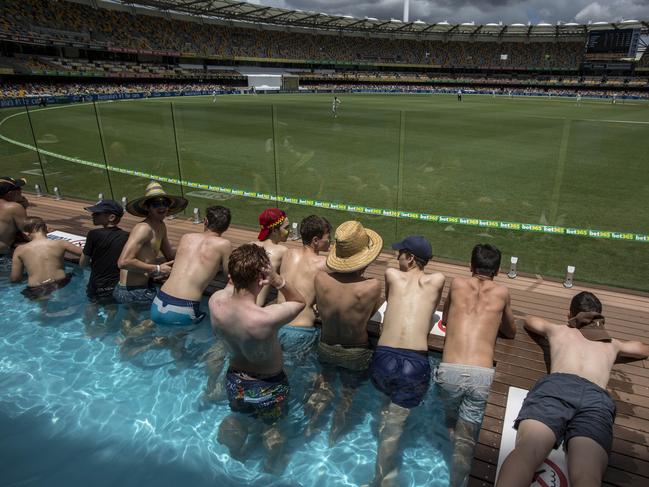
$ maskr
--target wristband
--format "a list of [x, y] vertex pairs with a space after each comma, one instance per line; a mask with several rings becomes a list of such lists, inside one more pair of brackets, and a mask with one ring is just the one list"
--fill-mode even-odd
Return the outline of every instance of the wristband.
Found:
[[286, 285], [286, 280], [283, 276], [282, 280], [283, 278], [282, 284], [280, 286], [276, 287], [276, 290], [280, 290], [284, 288]]
[[156, 275], [159, 275], [161, 273], [161, 269], [159, 264], [157, 264], [156, 267], [156, 272], [155, 270]]

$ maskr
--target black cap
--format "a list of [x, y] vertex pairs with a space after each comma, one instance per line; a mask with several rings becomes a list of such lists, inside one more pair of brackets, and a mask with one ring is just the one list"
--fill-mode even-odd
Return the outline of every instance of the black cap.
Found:
[[409, 252], [413, 255], [423, 260], [427, 260], [431, 259], [433, 255], [432, 251], [432, 247], [428, 240], [422, 236], [409, 236], [399, 242], [392, 243], [392, 248], [395, 250], [404, 250]]
[[94, 205], [84, 209], [92, 213], [107, 213], [116, 215], [120, 217], [124, 215], [124, 211], [121, 205], [113, 200], [108, 199], [99, 201]]
[[0, 197], [4, 196], [7, 193], [13, 190], [19, 189], [26, 184], [26, 179], [22, 178], [16, 179], [6, 176], [2, 176], [0, 179]]

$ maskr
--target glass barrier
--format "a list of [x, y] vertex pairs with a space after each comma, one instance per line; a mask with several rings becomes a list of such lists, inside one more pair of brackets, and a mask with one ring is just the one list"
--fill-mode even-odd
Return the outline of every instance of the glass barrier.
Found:
[[[333, 95], [243, 97], [196, 97], [57, 106], [46, 109], [13, 108], [0, 110], [0, 161], [5, 175], [28, 178], [29, 188], [38, 183], [44, 191], [59, 187], [63, 195], [94, 200], [99, 192], [116, 199], [140, 197], [150, 179], [159, 179], [168, 193], [186, 196], [190, 202], [184, 218], [191, 218], [193, 208], [199, 208], [202, 220], [206, 206], [221, 204], [231, 208], [235, 225], [257, 229], [258, 215], [267, 207], [280, 206], [294, 223], [313, 213], [327, 217], [334, 227], [346, 220], [357, 219], [383, 236], [385, 246], [412, 233], [430, 238], [436, 257], [469, 263], [472, 246], [479, 242], [495, 244], [503, 253], [502, 269], [508, 269], [510, 256], [519, 257], [518, 272], [563, 279], [568, 265], [576, 266], [575, 280], [648, 291], [649, 260], [645, 258], [648, 243], [508, 229], [498, 223], [593, 230], [609, 232], [649, 233], [649, 215], [639, 210], [648, 198], [646, 156], [649, 152], [648, 127], [643, 113], [628, 106], [615, 120], [597, 118], [601, 104], [572, 115], [560, 103], [541, 106], [545, 113], [522, 112], [529, 100], [507, 100], [516, 105], [503, 111], [487, 97], [474, 104], [449, 104], [440, 98], [346, 95], [336, 118], [331, 109]], [[426, 221], [422, 214], [448, 217], [442, 221]], [[395, 218], [393, 210], [409, 213], [417, 218]], [[486, 219], [497, 222], [496, 227], [480, 225]], [[275, 202], [278, 194], [295, 203]], [[361, 212], [346, 212], [347, 205], [356, 206]], [[493, 110], [499, 111], [496, 125]]]
[[[218, 103], [212, 103], [211, 98], [201, 98], [166, 105], [167, 110], [173, 114], [180, 157], [180, 166], [186, 186], [186, 195], [190, 202], [190, 208], [199, 208], [202, 215], [205, 207], [217, 204], [228, 206], [232, 212], [232, 224], [256, 227], [258, 216], [264, 208], [277, 205], [271, 201], [225, 193], [225, 189], [266, 194], [270, 197], [276, 193], [276, 178], [274, 166], [272, 107], [265, 104], [263, 98], [256, 104], [242, 103], [246, 99], [233, 97], [225, 100], [219, 97]], [[223, 189], [223, 191], [211, 191], [204, 187], [188, 187], [191, 182]]]
[[84, 103], [74, 105], [54, 107], [45, 109], [29, 108], [28, 115], [39, 151], [43, 169], [50, 193], [57, 187], [62, 195], [92, 200], [96, 200], [100, 192], [107, 198], [111, 195], [110, 187], [104, 160], [100, 135], [93, 105]]
[[184, 191], [179, 182], [181, 178], [176, 148], [172, 113], [168, 102], [155, 100], [138, 102], [122, 101], [96, 104], [99, 122], [101, 127], [106, 156], [115, 199], [119, 202], [125, 196], [129, 201], [144, 195], [147, 184], [153, 179], [166, 178], [175, 182], [162, 181], [163, 189], [170, 194], [183, 195]]
[[27, 180], [27, 188], [32, 190], [37, 183], [43, 192], [47, 192], [47, 185], [43, 176], [42, 165], [38, 154], [35, 150], [34, 138], [26, 109], [24, 107], [4, 109], [0, 111], [0, 166], [2, 170], [0, 176], [23, 177]]

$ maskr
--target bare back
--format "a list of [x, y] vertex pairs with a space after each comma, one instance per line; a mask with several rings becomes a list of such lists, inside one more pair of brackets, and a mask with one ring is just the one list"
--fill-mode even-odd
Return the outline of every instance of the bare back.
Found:
[[492, 367], [495, 342], [501, 323], [514, 327], [508, 289], [504, 286], [488, 279], [474, 276], [469, 278], [457, 277], [452, 281], [445, 306], [443, 319], [446, 324], [446, 336], [442, 361], [448, 363], [454, 363], [484, 367]]
[[40, 285], [44, 283], [55, 281], [65, 278], [64, 262], [64, 256], [67, 246], [65, 242], [57, 240], [50, 240], [46, 238], [39, 238], [19, 247], [14, 254], [14, 259], [20, 259], [26, 270], [28, 275], [28, 286], [32, 287]]
[[[281, 262], [280, 273], [284, 278], [293, 284], [306, 300], [306, 305], [303, 311], [289, 324], [293, 326], [313, 327], [315, 319], [315, 313], [313, 307], [316, 301], [315, 292], [315, 277], [317, 273], [326, 269], [326, 257], [322, 256], [316, 255], [314, 251], [307, 247], [303, 247], [299, 249], [289, 249], [285, 254]], [[281, 303], [286, 300], [280, 293], [278, 297], [278, 302]]]
[[395, 269], [387, 269], [385, 276], [386, 280], [387, 308], [383, 323], [383, 330], [378, 345], [422, 351], [428, 351], [428, 336], [432, 327], [432, 316], [440, 301], [445, 279], [441, 273], [427, 274], [416, 269], [406, 272]]
[[315, 279], [315, 289], [317, 305], [322, 321], [321, 341], [331, 345], [339, 344], [345, 346], [366, 346], [368, 342], [367, 325], [369, 319], [381, 305], [381, 287], [378, 279], [369, 279], [349, 274], [318, 272]]
[[179, 244], [170, 276], [161, 289], [165, 293], [181, 299], [196, 301], [200, 300], [204, 291], [220, 270], [225, 269], [227, 274], [227, 263], [232, 247], [229, 241], [211, 232], [186, 234], [182, 237]]
[[0, 199], [0, 255], [8, 254], [15, 240], [16, 235], [22, 228], [26, 214], [24, 207], [15, 202], [10, 202]]
[[246, 372], [266, 375], [273, 375], [279, 373], [283, 366], [283, 353], [276, 333], [280, 327], [295, 317], [304, 305], [303, 303], [289, 302], [262, 307], [257, 306], [252, 298], [248, 301], [236, 298], [233, 286], [229, 285], [224, 289], [213, 294], [210, 300], [209, 305], [213, 329], [218, 335], [222, 336], [231, 354], [230, 367]]
[[551, 373], [566, 373], [578, 375], [596, 384], [605, 389], [609, 381], [610, 373], [618, 354], [619, 348], [617, 339], [610, 342], [591, 341], [583, 337], [582, 333], [577, 329], [566, 326], [557, 325], [548, 327], [548, 336], [551, 354]]
[[[275, 243], [272, 240], [268, 239], [261, 242], [259, 241], [250, 242], [256, 245], [260, 246], [265, 249], [271, 263], [273, 270], [278, 273], [280, 269], [282, 260], [288, 249], [283, 245]], [[268, 285], [262, 289], [257, 298], [257, 303], [259, 306], [263, 306], [268, 296], [270, 289]]]

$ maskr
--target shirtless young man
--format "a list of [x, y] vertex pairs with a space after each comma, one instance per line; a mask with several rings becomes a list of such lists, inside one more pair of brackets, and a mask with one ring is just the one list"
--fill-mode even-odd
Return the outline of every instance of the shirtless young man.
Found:
[[[268, 453], [265, 469], [275, 471], [281, 468], [284, 441], [280, 432], [278, 422], [285, 414], [288, 406], [289, 383], [283, 369], [283, 357], [277, 334], [282, 325], [293, 320], [305, 307], [305, 299], [288, 280], [280, 276], [273, 270], [267, 253], [259, 245], [247, 244], [236, 248], [230, 256], [228, 268], [232, 284], [211, 296], [209, 306], [213, 330], [217, 336], [223, 339], [230, 353], [230, 365], [226, 377], [226, 387], [231, 410], [235, 413], [244, 413], [240, 416], [230, 415], [223, 420], [219, 428], [218, 441], [226, 445], [234, 458], [244, 458], [250, 428], [254, 425], [250, 417], [261, 419], [266, 425], [263, 435], [263, 443]], [[256, 298], [264, 285], [271, 285], [284, 295], [285, 302], [264, 307], [257, 305]]]
[[[298, 359], [303, 358], [313, 349], [319, 338], [319, 329], [314, 326], [316, 316], [314, 308], [315, 302], [315, 277], [318, 272], [326, 270], [326, 256], [320, 256], [319, 252], [325, 252], [329, 249], [331, 226], [327, 220], [314, 214], [303, 219], [300, 225], [300, 233], [302, 238], [303, 246], [298, 249], [289, 249], [285, 254], [282, 260], [280, 274], [294, 284], [306, 300], [306, 305], [303, 311], [292, 321], [280, 329], [279, 334], [280, 343], [284, 352]], [[278, 302], [283, 303], [284, 299], [281, 294], [278, 298]]]
[[637, 341], [624, 342], [611, 338], [605, 330], [601, 303], [593, 293], [582, 292], [573, 297], [570, 307], [568, 324], [558, 325], [538, 317], [528, 316], [525, 322], [525, 329], [548, 338], [550, 349], [551, 373], [538, 381], [526, 397], [515, 424], [517, 431], [516, 446], [503, 463], [497, 483], [498, 487], [529, 486], [538, 467], [552, 450], [563, 442], [566, 449], [570, 484], [574, 487], [600, 486], [607, 466], [613, 437], [613, 424], [616, 413], [615, 403], [606, 390], [611, 370], [619, 355], [640, 360], [649, 357], [649, 346]]
[[337, 403], [329, 439], [330, 444], [334, 443], [346, 426], [346, 416], [351, 404], [355, 390], [367, 377], [372, 354], [369, 345], [367, 326], [368, 320], [378, 309], [382, 303], [380, 282], [376, 279], [363, 277], [363, 272], [378, 256], [382, 248], [382, 238], [375, 232], [365, 228], [358, 221], [346, 221], [337, 228], [334, 241], [326, 262], [331, 274], [322, 271], [317, 274], [315, 280], [316, 301], [322, 322], [321, 340], [318, 346], [318, 357], [323, 366], [322, 376], [317, 379], [314, 390], [305, 407], [310, 419], [306, 434], [311, 436], [317, 421], [333, 398], [332, 384], [339, 373], [342, 384], [342, 397]]
[[[258, 235], [258, 241], [252, 243], [263, 247], [267, 253], [274, 271], [278, 274], [282, 260], [288, 248], [279, 243], [286, 242], [289, 234], [289, 221], [284, 211], [276, 208], [270, 208], [263, 211], [259, 217], [259, 222], [261, 229]], [[261, 291], [257, 297], [257, 304], [262, 307], [266, 302], [270, 290], [270, 286], [265, 286]]]
[[[154, 277], [165, 277], [169, 275], [175, 254], [167, 237], [167, 231], [164, 220], [168, 215], [182, 211], [188, 205], [186, 199], [166, 194], [159, 183], [153, 182], [147, 186], [144, 197], [139, 198], [128, 203], [126, 211], [133, 215], [146, 218], [133, 228], [118, 261], [118, 265], [121, 270], [119, 283], [115, 288], [113, 296], [118, 303], [123, 304], [149, 306], [157, 294], [151, 280]], [[161, 251], [167, 261], [158, 265], [158, 258]]]
[[27, 269], [28, 279], [27, 287], [21, 293], [26, 297], [33, 300], [47, 297], [56, 290], [64, 287], [70, 282], [72, 275], [64, 272], [64, 254], [68, 252], [79, 257], [82, 252], [81, 248], [63, 240], [51, 240], [47, 238], [47, 226], [41, 218], [33, 217], [25, 220], [24, 231], [30, 241], [26, 244], [18, 247], [14, 253], [10, 281], [15, 283], [23, 281], [23, 268]]
[[203, 233], [185, 234], [181, 239], [176, 252], [174, 264], [168, 279], [158, 292], [151, 306], [151, 319], [158, 324], [179, 325], [188, 325], [198, 323], [203, 319], [206, 313], [200, 311], [200, 300], [207, 286], [222, 268], [227, 275], [227, 264], [232, 248], [231, 243], [220, 235], [228, 229], [231, 218], [230, 210], [222, 206], [207, 207]]
[[446, 415], [453, 444], [453, 454], [450, 481], [451, 487], [467, 485], [473, 454], [494, 374], [493, 359], [496, 338], [499, 332], [508, 339], [516, 335], [516, 326], [511, 306], [508, 288], [493, 281], [500, 268], [501, 254], [497, 248], [486, 243], [474, 246], [471, 259], [471, 278], [457, 277], [453, 279], [444, 306], [443, 321], [447, 327], [442, 362], [435, 371], [435, 380], [445, 401]]
[[16, 179], [9, 177], [0, 177], [0, 272], [7, 272], [11, 270], [11, 255], [16, 236], [22, 232], [24, 222], [27, 217], [25, 209], [27, 202], [20, 190], [25, 183], [25, 179]]
[[387, 305], [380, 338], [372, 359], [370, 374], [373, 384], [389, 398], [383, 409], [379, 429], [379, 444], [375, 476], [372, 486], [396, 485], [397, 466], [396, 454], [403, 428], [411, 409], [419, 405], [428, 389], [431, 373], [428, 355], [428, 337], [432, 327], [432, 317], [440, 301], [446, 277], [440, 273], [428, 274], [423, 271], [432, 256], [432, 246], [423, 236], [410, 236], [391, 245], [398, 253], [399, 269], [388, 268], [385, 273], [385, 290]]

